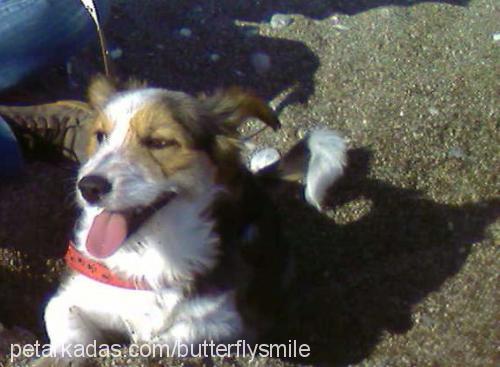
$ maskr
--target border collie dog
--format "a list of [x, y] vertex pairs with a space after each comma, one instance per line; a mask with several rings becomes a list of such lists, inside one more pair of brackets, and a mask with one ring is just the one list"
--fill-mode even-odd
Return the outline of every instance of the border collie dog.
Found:
[[266, 186], [269, 178], [280, 180], [303, 180], [306, 200], [318, 209], [328, 188], [342, 173], [345, 162], [345, 142], [334, 132], [326, 129], [313, 131], [284, 157], [274, 162], [266, 162], [267, 157], [254, 157], [260, 170], [253, 172], [246, 167], [242, 154], [242, 141], [237, 128], [248, 118], [255, 117], [276, 130], [280, 125], [272, 110], [263, 102], [251, 94], [235, 88], [208, 96], [193, 97], [184, 93], [135, 85], [120, 92], [105, 78], [96, 78], [89, 89], [89, 105], [93, 111], [92, 132], [87, 149], [88, 158], [79, 170], [75, 192], [81, 212], [65, 258], [69, 271], [60, 288], [45, 307], [45, 323], [54, 357], [37, 359], [34, 364], [38, 366], [67, 366], [82, 363], [63, 354], [66, 346], [110, 342], [116, 335], [135, 343], [152, 343], [171, 346], [175, 343], [198, 344], [204, 341], [232, 342], [238, 339], [254, 340], [271, 322], [279, 307], [285, 291], [284, 276], [289, 264], [287, 247], [280, 239], [278, 219]]

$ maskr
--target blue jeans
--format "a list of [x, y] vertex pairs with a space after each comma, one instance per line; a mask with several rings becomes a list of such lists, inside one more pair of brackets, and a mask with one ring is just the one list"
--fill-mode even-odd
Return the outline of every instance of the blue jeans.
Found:
[[[90, 40], [97, 38], [91, 18], [78, 0], [0, 0], [0, 90], [13, 86], [23, 78], [39, 68], [55, 62], [62, 62], [77, 51]], [[95, 1], [102, 19], [105, 18], [109, 11], [109, 0], [104, 0]]]
[[22, 160], [20, 151], [16, 140], [14, 135], [5, 121], [0, 117], [0, 176], [10, 176], [14, 175], [18, 173], [22, 166]]
[[[0, 0], [0, 91], [13, 86], [27, 76], [47, 65], [64, 61], [76, 52], [90, 40], [97, 40], [94, 24], [79, 0]], [[0, 121], [0, 175], [11, 174], [19, 168], [21, 164], [19, 152], [6, 124]], [[101, 19], [106, 18], [109, 12], [109, 0], [95, 0]]]

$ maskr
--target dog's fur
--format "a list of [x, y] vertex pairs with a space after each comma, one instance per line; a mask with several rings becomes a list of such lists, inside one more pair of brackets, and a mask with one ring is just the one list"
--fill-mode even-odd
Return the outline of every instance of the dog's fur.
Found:
[[[60, 354], [64, 344], [104, 343], [117, 334], [137, 343], [156, 343], [170, 345], [176, 342], [199, 343], [205, 340], [224, 342], [254, 337], [269, 325], [283, 298], [283, 278], [288, 266], [288, 250], [279, 237], [279, 225], [273, 205], [266, 192], [263, 178], [305, 179], [307, 200], [318, 209], [328, 187], [341, 174], [345, 158], [345, 143], [332, 131], [324, 130], [313, 132], [284, 158], [256, 172], [250, 172], [243, 162], [238, 127], [248, 117], [257, 117], [275, 129], [280, 126], [272, 111], [256, 97], [236, 89], [197, 98], [178, 92], [140, 86], [118, 93], [106, 79], [97, 79], [90, 88], [90, 102], [97, 115], [93, 124], [94, 137], [88, 145], [89, 160], [79, 170], [78, 181], [90, 176], [100, 176], [110, 183], [111, 189], [89, 202], [77, 188], [77, 200], [82, 211], [75, 232], [75, 246], [89, 258], [95, 258], [86, 245], [92, 223], [100, 212], [123, 213], [128, 219], [147, 214], [127, 236], [117, 250], [97, 259], [116, 272], [138, 281], [146, 280], [153, 290], [130, 290], [104, 284], [72, 271], [46, 307], [45, 321], [53, 353]], [[66, 365], [69, 361], [40, 359], [37, 365]]]

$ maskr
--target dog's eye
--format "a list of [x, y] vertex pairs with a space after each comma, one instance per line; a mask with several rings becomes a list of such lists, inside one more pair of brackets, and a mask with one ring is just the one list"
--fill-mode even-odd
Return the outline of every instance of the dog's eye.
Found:
[[157, 138], [147, 137], [149, 138], [144, 138], [142, 141], [143, 145], [151, 149], [163, 149], [168, 147], [179, 146], [179, 142], [177, 140], [171, 139], [167, 139]]
[[105, 132], [101, 131], [96, 131], [95, 134], [96, 139], [98, 143], [99, 144], [100, 144], [104, 141], [107, 136], [107, 134]]

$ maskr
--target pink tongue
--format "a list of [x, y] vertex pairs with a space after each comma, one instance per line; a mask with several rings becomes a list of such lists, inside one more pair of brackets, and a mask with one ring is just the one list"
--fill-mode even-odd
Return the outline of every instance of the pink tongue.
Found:
[[104, 211], [95, 217], [89, 231], [86, 243], [86, 248], [91, 255], [98, 258], [104, 258], [113, 254], [120, 246], [124, 241], [127, 235], [127, 223], [125, 217], [121, 214]]

